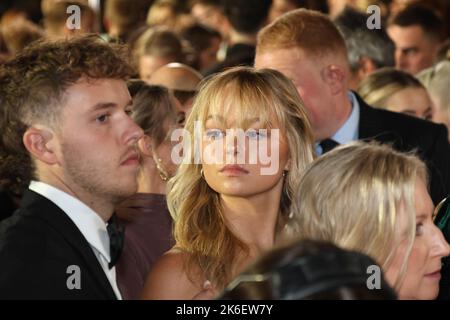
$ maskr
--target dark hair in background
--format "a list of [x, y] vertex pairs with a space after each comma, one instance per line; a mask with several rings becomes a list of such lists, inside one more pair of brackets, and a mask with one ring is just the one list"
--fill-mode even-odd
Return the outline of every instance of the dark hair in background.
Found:
[[106, 0], [105, 5], [104, 14], [108, 21], [119, 29], [119, 37], [121, 41], [128, 42], [131, 35], [134, 31], [145, 25], [145, 23], [147, 16], [147, 12], [155, 0]]
[[34, 177], [34, 167], [31, 157], [22, 142], [23, 135], [29, 126], [35, 121], [39, 121], [52, 127], [57, 128], [64, 99], [64, 93], [72, 85], [82, 78], [93, 79], [109, 78], [116, 79], [127, 79], [133, 72], [133, 68], [129, 65], [128, 50], [123, 46], [108, 44], [95, 35], [89, 35], [68, 40], [48, 41], [38, 41], [31, 44], [13, 59], [0, 66], [0, 128], [1, 132], [0, 147], [0, 186], [20, 194]]
[[171, 57], [178, 62], [184, 62], [184, 56], [183, 45], [180, 36], [166, 27], [160, 26], [147, 28], [136, 41], [134, 49], [135, 51], [135, 57], [136, 61], [141, 56], [148, 55], [162, 57]]
[[292, 243], [288, 245], [271, 250], [260, 258], [252, 266], [230, 283], [230, 284], [218, 299], [230, 300], [239, 299], [261, 300], [265, 299], [290, 300], [311, 299], [324, 300], [397, 299], [394, 290], [381, 278], [381, 288], [376, 290], [367, 289], [367, 280], [370, 275], [367, 271], [369, 266], [377, 265], [375, 261], [363, 254], [356, 252], [343, 250], [331, 244], [314, 241], [305, 240]]
[[254, 33], [258, 31], [267, 18], [272, 2], [272, 0], [222, 0], [222, 4], [225, 14], [233, 28], [239, 32], [244, 33]]
[[328, 14], [329, 10], [328, 1], [326, 0], [288, 0], [288, 2], [295, 6], [297, 8], [304, 8], [312, 10], [315, 10], [323, 13]]
[[177, 113], [175, 107], [172, 102], [168, 89], [166, 87], [154, 85], [150, 85], [143, 81], [136, 79], [128, 80], [127, 86], [133, 99], [133, 113], [132, 117], [137, 124], [144, 130], [144, 133], [155, 139], [155, 147], [159, 146], [168, 136], [167, 128], [163, 127], [168, 123], [172, 126], [176, 125], [177, 117]]
[[213, 38], [216, 38], [221, 40], [222, 38], [221, 34], [217, 31], [201, 24], [193, 24], [181, 30], [180, 33], [181, 38], [186, 41], [189, 47], [193, 52], [193, 56], [190, 60], [190, 65], [197, 70], [200, 70], [199, 61], [199, 56], [201, 52], [207, 49], [211, 46]]
[[415, 25], [419, 25], [424, 31], [428, 37], [431, 37], [441, 41], [443, 40], [445, 36], [444, 23], [441, 17], [438, 15], [431, 9], [423, 5], [417, 4], [412, 4], [389, 19], [389, 25], [396, 25], [402, 27], [409, 27]]
[[187, 27], [180, 32], [181, 37], [189, 42], [192, 47], [199, 52], [208, 48], [211, 44], [211, 39], [216, 38], [222, 39], [221, 34], [217, 31], [201, 24], [194, 24]]
[[26, 13], [27, 17], [28, 18], [35, 23], [39, 23], [42, 18], [42, 14], [40, 6], [40, 1], [20, 0], [0, 0], [0, 16], [2, 16], [6, 11], [10, 10], [14, 10]]
[[390, 67], [395, 65], [395, 60], [394, 56], [395, 50], [395, 45], [386, 32], [384, 28], [371, 30], [366, 27], [367, 15], [348, 6], [333, 20], [343, 35], [346, 44], [350, 68], [353, 73], [359, 69], [361, 59], [365, 57], [370, 59], [377, 68]]

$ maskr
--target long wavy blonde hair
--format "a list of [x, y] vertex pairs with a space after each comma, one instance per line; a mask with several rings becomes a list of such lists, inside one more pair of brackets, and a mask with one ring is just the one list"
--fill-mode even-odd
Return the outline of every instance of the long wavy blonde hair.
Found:
[[[406, 250], [404, 259], [395, 285], [399, 286], [404, 275], [408, 258], [412, 249], [415, 233], [415, 186], [418, 179], [427, 184], [427, 173], [425, 164], [415, 155], [402, 153], [394, 150], [389, 146], [375, 143], [354, 142], [337, 148], [316, 160], [312, 166], [306, 170], [296, 194], [296, 200], [293, 204], [294, 217], [290, 221], [287, 227], [290, 234], [301, 239], [306, 239], [331, 242], [345, 249], [359, 251], [372, 257], [386, 271], [391, 264], [400, 241], [406, 241]], [[405, 219], [406, 232], [400, 236], [399, 219]], [[405, 214], [400, 214], [400, 208], [404, 209]]]
[[[190, 135], [194, 136], [194, 123], [200, 120], [203, 130], [209, 115], [221, 115], [226, 119], [229, 114], [229, 106], [240, 108], [237, 123], [244, 123], [246, 119], [258, 118], [268, 127], [280, 128], [280, 137], [283, 136], [289, 147], [290, 169], [285, 178], [280, 205], [280, 216], [278, 220], [278, 230], [284, 225], [289, 214], [292, 197], [300, 182], [300, 177], [307, 165], [314, 160], [314, 141], [312, 132], [303, 103], [293, 83], [278, 71], [266, 69], [257, 70], [249, 67], [236, 67], [205, 80], [202, 84], [198, 95], [195, 100], [192, 111], [184, 127]], [[185, 267], [190, 278], [194, 282], [194, 269], [199, 268], [203, 277], [211, 281], [217, 289], [223, 289], [230, 280], [237, 253], [241, 250], [245, 253], [248, 247], [230, 231], [225, 223], [219, 194], [212, 190], [201, 176], [202, 164], [194, 164], [194, 140], [184, 151], [187, 162], [180, 165], [176, 174], [169, 182], [167, 198], [169, 210], [174, 220], [174, 236], [177, 248], [188, 254]]]

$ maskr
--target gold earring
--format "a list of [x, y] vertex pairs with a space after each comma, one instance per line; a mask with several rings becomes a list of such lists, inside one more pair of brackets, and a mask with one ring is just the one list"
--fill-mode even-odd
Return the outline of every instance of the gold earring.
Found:
[[204, 174], [203, 167], [200, 171], [200, 174], [203, 179], [205, 179]]
[[163, 181], [167, 181], [170, 177], [170, 175], [165, 169], [162, 162], [162, 159], [158, 157], [157, 159], [155, 152], [152, 152], [153, 158], [154, 161], [160, 177]]

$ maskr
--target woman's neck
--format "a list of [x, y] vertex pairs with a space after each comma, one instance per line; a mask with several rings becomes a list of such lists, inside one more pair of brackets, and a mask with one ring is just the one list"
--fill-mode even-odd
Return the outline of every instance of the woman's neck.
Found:
[[280, 207], [282, 180], [270, 191], [246, 198], [221, 195], [221, 201], [224, 212], [225, 219], [228, 226], [235, 236], [236, 236], [248, 246], [250, 255], [257, 254], [272, 247], [274, 243], [278, 218], [280, 211]]

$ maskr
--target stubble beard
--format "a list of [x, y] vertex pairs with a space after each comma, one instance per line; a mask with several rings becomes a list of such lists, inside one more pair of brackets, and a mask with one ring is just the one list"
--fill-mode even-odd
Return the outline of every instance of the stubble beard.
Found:
[[102, 159], [99, 157], [93, 159], [84, 158], [82, 153], [68, 144], [63, 144], [62, 149], [63, 161], [65, 168], [67, 178], [73, 183], [73, 187], [91, 199], [95, 199], [115, 205], [132, 195], [137, 191], [137, 171], [135, 175], [135, 183], [131, 184], [127, 181], [123, 181], [124, 175], [117, 172], [119, 168], [113, 165], [119, 162], [112, 158], [105, 157]]

